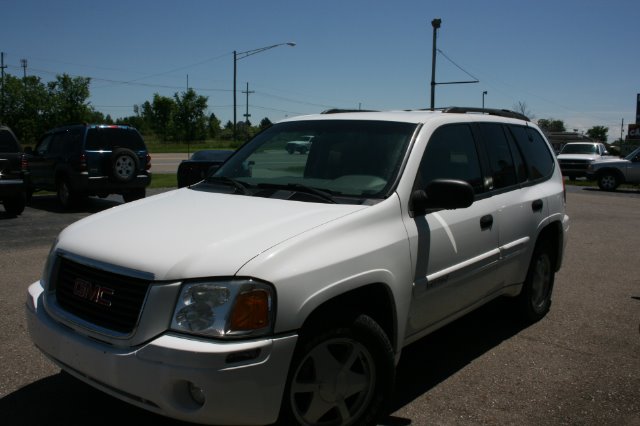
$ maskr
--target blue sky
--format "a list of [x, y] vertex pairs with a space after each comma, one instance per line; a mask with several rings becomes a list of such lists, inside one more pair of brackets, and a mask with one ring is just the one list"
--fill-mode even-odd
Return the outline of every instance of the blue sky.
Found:
[[20, 59], [28, 60], [27, 73], [48, 81], [61, 73], [92, 78], [90, 102], [96, 109], [115, 118], [133, 115], [133, 105], [152, 99], [154, 92], [169, 97], [190, 87], [208, 98], [209, 109], [224, 122], [233, 118], [233, 50], [240, 52], [286, 42], [296, 42], [296, 47], [280, 46], [238, 61], [238, 121], [245, 112], [245, 88], [249, 82], [249, 111], [253, 124], [268, 116], [273, 122], [285, 117], [318, 112], [328, 108], [398, 109], [425, 108], [430, 106], [432, 19], [442, 18], [437, 47], [459, 67], [438, 53], [436, 82], [471, 80], [463, 70], [481, 81], [475, 84], [437, 85], [435, 107], [458, 105], [481, 107], [483, 90], [487, 107], [512, 109], [517, 102], [525, 102], [534, 119], [551, 118], [563, 120], [567, 128], [585, 131], [596, 124], [609, 127], [609, 141], [619, 137], [623, 118], [626, 125], [635, 121], [636, 94], [640, 92], [640, 3], [636, 0], [554, 0], [521, 1], [511, 0], [404, 1], [326, 0], [322, 1], [138, 0], [98, 2], [75, 0], [0, 0], [0, 51], [5, 53], [6, 72], [21, 77]]

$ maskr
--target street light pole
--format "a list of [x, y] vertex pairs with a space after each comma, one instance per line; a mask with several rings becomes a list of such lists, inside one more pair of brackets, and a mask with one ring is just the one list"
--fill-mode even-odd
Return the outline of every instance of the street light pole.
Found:
[[233, 71], [233, 98], [234, 102], [233, 107], [233, 140], [236, 141], [237, 123], [237, 111], [236, 113], [237, 105], [237, 61], [252, 55], [277, 47], [285, 45], [293, 47], [297, 44], [293, 42], [286, 42], [250, 50], [242, 52], [233, 51], [234, 70]]
[[433, 28], [433, 37], [432, 60], [432, 67], [431, 90], [431, 109], [433, 112], [435, 103], [435, 88], [436, 84], [435, 80], [436, 62], [436, 46], [437, 30], [441, 25], [441, 19], [433, 19], [431, 23]]
[[482, 109], [486, 108], [485, 107], [485, 94], [486, 96], [488, 92], [487, 91], [483, 91], [482, 96]]

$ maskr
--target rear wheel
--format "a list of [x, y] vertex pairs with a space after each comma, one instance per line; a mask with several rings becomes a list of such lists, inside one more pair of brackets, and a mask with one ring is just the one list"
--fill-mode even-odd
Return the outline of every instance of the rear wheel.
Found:
[[57, 198], [61, 206], [65, 209], [67, 209], [73, 206], [77, 200], [77, 196], [72, 190], [66, 178], [62, 178], [58, 180], [56, 185], [57, 189]]
[[290, 369], [281, 415], [284, 424], [315, 425], [366, 425], [375, 424], [376, 419], [384, 413], [387, 400], [391, 393], [395, 371], [393, 350], [386, 334], [374, 320], [367, 316], [361, 315], [353, 321], [338, 326], [326, 327], [317, 332], [303, 333]]
[[551, 298], [555, 275], [551, 246], [548, 241], [539, 241], [535, 248], [521, 293], [518, 298], [519, 310], [522, 317], [528, 322], [536, 322], [543, 318], [549, 311], [551, 304]]
[[25, 194], [21, 194], [6, 198], [3, 200], [4, 208], [7, 213], [12, 216], [17, 216], [21, 214], [24, 210], [26, 205], [26, 198]]

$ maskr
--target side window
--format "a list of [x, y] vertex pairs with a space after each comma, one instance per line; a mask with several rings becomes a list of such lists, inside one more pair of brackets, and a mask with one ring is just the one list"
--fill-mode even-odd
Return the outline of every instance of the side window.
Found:
[[516, 168], [512, 157], [512, 153], [502, 125], [495, 123], [480, 123], [479, 126], [483, 139], [489, 162], [492, 182], [489, 187], [491, 189], [499, 189], [515, 185], [518, 183]]
[[9, 131], [4, 129], [0, 129], [0, 152], [7, 152], [5, 153], [14, 152], [18, 152], [19, 150], [18, 145], [13, 136]]
[[512, 133], [526, 163], [529, 180], [541, 179], [550, 176], [553, 171], [554, 163], [552, 155], [543, 137], [534, 129], [528, 127], [511, 125], [509, 127]]
[[467, 124], [448, 125], [438, 128], [433, 134], [427, 145], [420, 165], [417, 183], [420, 187], [425, 187], [428, 182], [439, 178], [465, 180], [473, 187], [476, 194], [483, 192], [483, 183], [478, 154], [471, 129]]
[[52, 136], [47, 152], [47, 157], [52, 157], [60, 155], [63, 151], [64, 133], [57, 133]]
[[42, 156], [46, 154], [47, 152], [53, 136], [48, 134], [45, 138], [40, 141], [36, 148], [36, 152], [37, 154]]

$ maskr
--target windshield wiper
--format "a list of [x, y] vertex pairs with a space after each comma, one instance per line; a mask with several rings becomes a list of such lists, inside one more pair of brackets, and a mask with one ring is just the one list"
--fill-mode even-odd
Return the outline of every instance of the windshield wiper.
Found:
[[210, 176], [205, 179], [206, 182], [211, 183], [220, 183], [228, 185], [233, 187], [241, 193], [245, 195], [249, 194], [248, 185], [243, 183], [240, 181], [229, 177], [223, 176]]
[[319, 198], [325, 201], [332, 203], [336, 203], [333, 197], [331, 192], [323, 190], [297, 183], [282, 184], [264, 183], [259, 183], [257, 186], [261, 188], [266, 188], [281, 189], [310, 194], [314, 195]]

